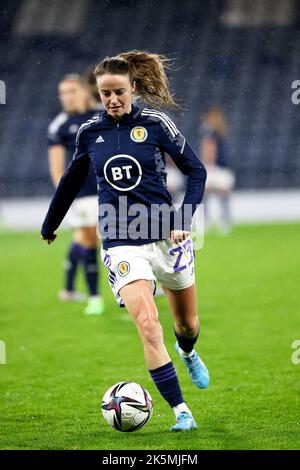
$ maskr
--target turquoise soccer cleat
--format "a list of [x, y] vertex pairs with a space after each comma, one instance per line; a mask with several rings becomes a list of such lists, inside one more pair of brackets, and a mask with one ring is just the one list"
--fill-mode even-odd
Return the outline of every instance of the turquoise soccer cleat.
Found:
[[181, 412], [177, 418], [176, 423], [171, 429], [171, 431], [175, 432], [184, 431], [189, 431], [194, 429], [198, 429], [197, 425], [193, 417], [188, 413], [184, 411], [185, 412]]
[[180, 352], [178, 342], [175, 343], [175, 348], [187, 368], [192, 381], [194, 385], [201, 389], [207, 388], [209, 384], [209, 374], [208, 370], [196, 351], [195, 351], [191, 357], [185, 358]]

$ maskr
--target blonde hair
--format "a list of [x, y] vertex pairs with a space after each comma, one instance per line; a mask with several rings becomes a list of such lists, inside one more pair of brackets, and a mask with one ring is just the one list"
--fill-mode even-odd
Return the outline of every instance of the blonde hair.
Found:
[[228, 126], [225, 117], [224, 113], [221, 107], [217, 106], [212, 106], [204, 116], [202, 120], [204, 124], [207, 124], [213, 128], [220, 135], [224, 137], [228, 134]]
[[170, 59], [163, 55], [151, 53], [144, 51], [133, 50], [127, 52], [121, 53], [113, 57], [107, 57], [103, 60], [95, 67], [94, 72], [95, 78], [106, 73], [113, 74], [129, 75], [129, 80], [132, 85], [135, 80], [138, 96], [149, 105], [158, 108], [168, 107], [171, 108], [179, 108], [169, 89], [169, 81], [166, 73], [166, 69], [173, 69], [172, 64]]

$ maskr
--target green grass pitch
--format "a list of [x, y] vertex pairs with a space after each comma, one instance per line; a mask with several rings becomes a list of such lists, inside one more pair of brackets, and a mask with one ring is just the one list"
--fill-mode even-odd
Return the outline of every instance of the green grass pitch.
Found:
[[[164, 328], [166, 344], [177, 369], [185, 398], [199, 425], [199, 432], [172, 434], [168, 429], [174, 422], [173, 413], [157, 392], [145, 367], [141, 346], [134, 327], [125, 310], [119, 309], [108, 287], [106, 271], [103, 267], [101, 283], [107, 306], [106, 313], [101, 317], [85, 317], [80, 304], [61, 304], [57, 299], [57, 292], [61, 286], [63, 257], [72, 234], [60, 230], [56, 242], [50, 246], [41, 241], [38, 233], [1, 233], [0, 305], [0, 340], [6, 341], [7, 363], [0, 366], [0, 449], [268, 449], [300, 449], [300, 366], [292, 363], [292, 342], [300, 337], [300, 224], [237, 226], [229, 237], [206, 236], [204, 250], [197, 253], [196, 266], [198, 293], [198, 308], [202, 329], [197, 348], [210, 370], [211, 384], [206, 391], [199, 390], [190, 383], [186, 370], [175, 353], [172, 323], [165, 299], [157, 299], [160, 318]], [[120, 433], [110, 428], [102, 418], [100, 407], [101, 398], [108, 387], [120, 380], [135, 380], [149, 390], [154, 401], [153, 418], [144, 429], [132, 434]], [[82, 275], [79, 279], [79, 288], [84, 288]]]

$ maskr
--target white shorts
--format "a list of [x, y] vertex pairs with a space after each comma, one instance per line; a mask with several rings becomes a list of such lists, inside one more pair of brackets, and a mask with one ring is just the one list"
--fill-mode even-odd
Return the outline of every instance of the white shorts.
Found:
[[98, 214], [99, 210], [98, 205], [98, 196], [87, 196], [81, 198], [75, 199], [69, 211], [67, 220], [70, 227], [74, 229], [79, 228], [96, 226], [98, 222]]
[[232, 171], [226, 168], [218, 167], [220, 166], [215, 166], [211, 167], [207, 166], [207, 172], [206, 189], [212, 191], [230, 191], [234, 187], [235, 181], [235, 177]]
[[110, 248], [106, 250], [101, 249], [101, 253], [102, 261], [109, 271], [108, 279], [113, 292], [117, 301], [121, 307], [124, 305], [119, 294], [120, 289], [129, 283], [134, 281], [143, 279], [152, 281], [155, 293], [156, 280], [160, 282], [162, 286], [174, 290], [180, 290], [191, 286], [195, 282], [194, 265], [194, 248], [192, 239], [190, 237], [179, 245], [172, 244], [170, 240], [165, 240], [141, 245], [119, 246]]

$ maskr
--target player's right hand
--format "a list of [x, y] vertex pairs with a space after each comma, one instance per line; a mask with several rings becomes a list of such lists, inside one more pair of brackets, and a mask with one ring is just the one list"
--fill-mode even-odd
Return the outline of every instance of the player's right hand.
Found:
[[57, 235], [55, 234], [51, 235], [53, 236], [46, 238], [42, 236], [44, 235], [41, 235], [42, 240], [48, 241], [47, 242], [48, 246], [49, 245], [54, 242], [57, 237]]

